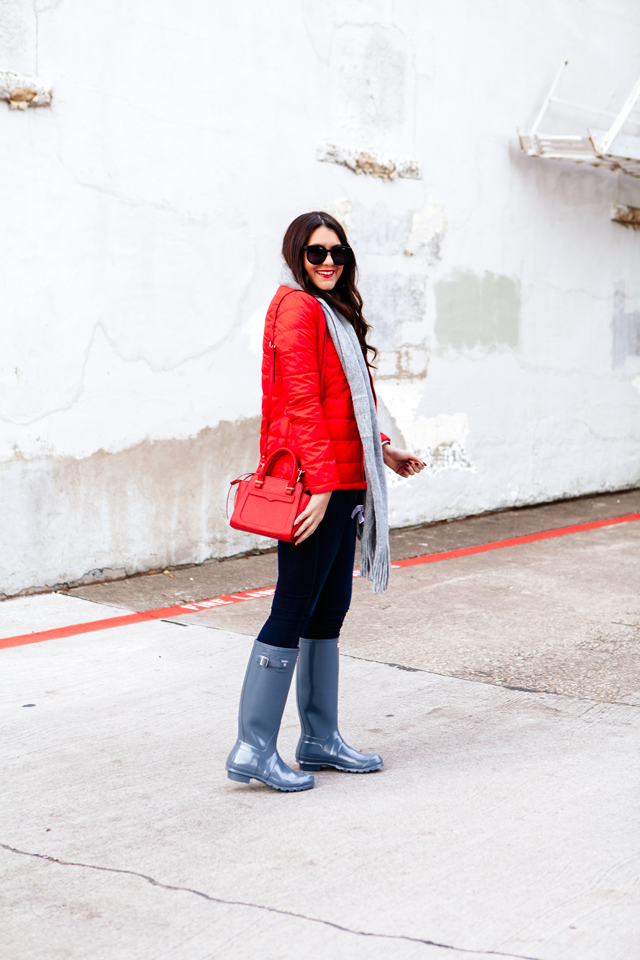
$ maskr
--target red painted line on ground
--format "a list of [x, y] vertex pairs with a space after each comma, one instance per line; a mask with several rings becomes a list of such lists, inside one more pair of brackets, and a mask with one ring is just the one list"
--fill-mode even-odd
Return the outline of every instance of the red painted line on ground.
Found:
[[213, 598], [187, 604], [183, 604], [83, 623], [6, 638], [0, 638], [0, 649], [23, 645], [113, 628], [130, 624], [177, 616], [196, 611], [273, 595], [276, 588], [266, 588]]
[[435, 562], [485, 552], [492, 550], [531, 543], [537, 541], [555, 538], [599, 528], [627, 522], [640, 520], [640, 512], [619, 517], [595, 521], [503, 540], [409, 559], [394, 562], [392, 566], [405, 567]]
[[[272, 596], [275, 591], [274, 587], [245, 591], [185, 604], [114, 617], [6, 638], [0, 638], [0, 649], [2, 649], [103, 630], [135, 623], [167, 618], [245, 601]], [[627, 515], [580, 524], [527, 535], [393, 562], [390, 566], [395, 569], [436, 562], [568, 535], [627, 522], [640, 520], [640, 512]], [[354, 577], [359, 577], [359, 570], [354, 570]]]

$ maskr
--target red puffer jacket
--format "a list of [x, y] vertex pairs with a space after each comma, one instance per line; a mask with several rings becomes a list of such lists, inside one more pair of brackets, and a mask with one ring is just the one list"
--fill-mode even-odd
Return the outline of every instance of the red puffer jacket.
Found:
[[[261, 457], [268, 457], [278, 448], [289, 445], [296, 453], [305, 472], [305, 486], [312, 494], [341, 489], [366, 489], [362, 448], [348, 383], [331, 337], [327, 333], [323, 311], [317, 300], [308, 293], [280, 286], [268, 309], [263, 346], [262, 384], [263, 392], [261, 437]], [[271, 343], [275, 343], [275, 378], [271, 392], [271, 415], [267, 429], [268, 394], [273, 352]], [[283, 459], [277, 461], [272, 472], [277, 476], [288, 475], [288, 464]]]

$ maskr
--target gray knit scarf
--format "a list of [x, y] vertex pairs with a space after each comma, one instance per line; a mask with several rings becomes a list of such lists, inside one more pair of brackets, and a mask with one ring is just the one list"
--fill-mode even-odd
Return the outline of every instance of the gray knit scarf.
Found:
[[[388, 588], [390, 575], [390, 559], [388, 513], [386, 478], [376, 409], [367, 366], [354, 328], [343, 316], [332, 309], [326, 301], [317, 297], [324, 313], [327, 329], [332, 339], [349, 385], [357, 424], [362, 444], [367, 489], [364, 493], [364, 509], [360, 511], [358, 536], [361, 542], [360, 575], [372, 580], [374, 593], [383, 592]], [[303, 290], [296, 280], [288, 266], [283, 264], [279, 284], [298, 290]]]

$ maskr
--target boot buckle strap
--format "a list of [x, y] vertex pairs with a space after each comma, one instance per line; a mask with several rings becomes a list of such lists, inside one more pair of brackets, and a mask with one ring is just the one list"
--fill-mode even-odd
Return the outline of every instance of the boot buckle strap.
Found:
[[258, 664], [263, 667], [268, 667], [286, 669], [289, 663], [288, 659], [277, 660], [265, 655], [260, 655], [258, 658]]

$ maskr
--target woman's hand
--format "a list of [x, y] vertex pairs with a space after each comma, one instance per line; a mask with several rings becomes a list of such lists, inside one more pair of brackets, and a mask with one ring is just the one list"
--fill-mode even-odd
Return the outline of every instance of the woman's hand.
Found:
[[386, 443], [383, 446], [383, 458], [386, 465], [400, 476], [405, 478], [422, 471], [426, 465], [422, 460], [407, 451], [394, 447]]
[[297, 546], [314, 533], [323, 518], [331, 496], [331, 491], [312, 495], [305, 509], [299, 514], [294, 523], [294, 527], [298, 527], [295, 544]]

